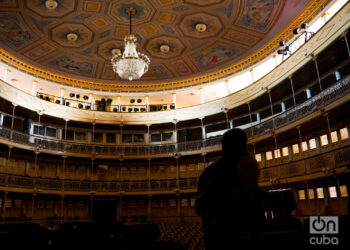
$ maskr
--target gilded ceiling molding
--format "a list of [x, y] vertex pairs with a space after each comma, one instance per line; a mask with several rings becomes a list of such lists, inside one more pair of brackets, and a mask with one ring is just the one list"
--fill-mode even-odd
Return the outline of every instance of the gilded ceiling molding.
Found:
[[98, 91], [121, 92], [149, 92], [166, 91], [190, 87], [217, 80], [239, 72], [253, 65], [269, 56], [279, 48], [279, 41], [284, 40], [288, 40], [293, 36], [292, 31], [303, 23], [311, 21], [331, 0], [312, 0], [288, 25], [268, 42], [255, 52], [238, 62], [232, 65], [223, 68], [219, 70], [198, 76], [180, 80], [169, 81], [148, 83], [142, 83], [132, 82], [134, 83], [118, 82], [113, 83], [107, 82], [81, 79], [76, 77], [71, 77], [49, 71], [28, 63], [18, 58], [1, 48], [0, 51], [0, 59], [11, 66], [31, 75], [61, 84], [73, 87]]

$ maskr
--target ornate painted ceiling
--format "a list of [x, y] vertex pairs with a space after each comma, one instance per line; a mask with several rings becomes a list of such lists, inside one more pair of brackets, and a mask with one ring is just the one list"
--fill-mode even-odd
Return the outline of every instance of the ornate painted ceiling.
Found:
[[[305, 0], [150, 0], [78, 0], [55, 0], [58, 4], [56, 9], [49, 10], [45, 5], [46, 0], [0, 0], [0, 35], [1, 47], [11, 52], [25, 61], [57, 73], [99, 81], [118, 82], [118, 78], [112, 69], [110, 61], [113, 49], [119, 49], [123, 52], [123, 39], [128, 33], [129, 18], [124, 9], [129, 6], [136, 8], [137, 12], [133, 17], [133, 29], [138, 39], [138, 50], [148, 55], [151, 59], [150, 70], [141, 78], [142, 82], [153, 82], [176, 79], [182, 79], [217, 70], [240, 60], [260, 47], [287, 25], [309, 1]], [[69, 41], [66, 35], [70, 33], [75, 33], [77, 37], [76, 41]], [[162, 45], [167, 45], [169, 51], [163, 53], [160, 49]], [[204, 24], [205, 30], [196, 29], [197, 24]]]

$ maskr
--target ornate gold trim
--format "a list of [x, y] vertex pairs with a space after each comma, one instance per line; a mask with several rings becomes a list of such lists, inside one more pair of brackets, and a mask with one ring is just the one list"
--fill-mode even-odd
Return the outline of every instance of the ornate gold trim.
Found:
[[26, 73], [54, 82], [73, 87], [74, 87], [99, 91], [132, 92], [150, 92], [174, 90], [203, 84], [212, 81], [218, 80], [222, 78], [236, 73], [242, 70], [250, 67], [270, 55], [279, 48], [279, 41], [284, 40], [288, 40], [293, 36], [292, 32], [295, 27], [299, 27], [302, 23], [308, 22], [314, 17], [321, 12], [322, 7], [327, 5], [332, 0], [311, 0], [309, 4], [281, 31], [268, 42], [259, 49], [247, 57], [236, 63], [213, 72], [185, 79], [162, 82], [142, 83], [132, 82], [134, 83], [118, 82], [113, 83], [107, 82], [81, 79], [76, 77], [71, 77], [60, 74], [54, 73], [36, 66], [30, 64], [18, 58], [1, 48], [0, 51], [0, 59], [13, 67], [18, 69]]

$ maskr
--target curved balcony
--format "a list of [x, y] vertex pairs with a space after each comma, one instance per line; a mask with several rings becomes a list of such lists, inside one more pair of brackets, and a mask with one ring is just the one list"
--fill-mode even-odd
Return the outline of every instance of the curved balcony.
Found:
[[88, 122], [92, 122], [96, 121], [100, 124], [120, 124], [122, 120], [126, 124], [134, 125], [147, 124], [158, 124], [172, 122], [175, 118], [178, 122], [217, 114], [226, 109], [233, 109], [266, 93], [266, 89], [271, 89], [275, 87], [282, 81], [311, 61], [314, 55], [321, 53], [326, 47], [339, 38], [342, 33], [346, 32], [350, 26], [349, 19], [347, 13], [350, 4], [347, 4], [330, 20], [306, 43], [299, 48], [282, 63], [265, 76], [243, 89], [225, 97], [209, 102], [189, 107], [158, 112], [137, 112], [123, 113], [112, 112], [110, 113], [72, 108], [65, 106], [45, 101], [24, 92], [4, 82], [0, 83], [0, 96], [9, 101], [33, 111], [39, 112], [46, 115], [74, 121]]
[[[176, 193], [180, 192], [185, 193], [191, 193], [196, 192], [198, 182], [198, 178], [186, 178], [157, 180], [153, 179], [149, 180], [126, 181], [85, 181], [42, 178], [29, 177], [7, 174], [0, 174], [0, 189], [7, 191], [32, 192], [36, 192], [56, 194], [77, 194], [88, 195], [93, 194], [102, 195], [147, 194], [157, 194]], [[261, 187], [312, 179], [335, 175], [344, 171], [350, 162], [350, 150], [349, 139], [345, 144], [339, 145], [339, 148], [333, 149], [327, 152], [311, 155], [307, 154], [302, 155], [303, 159], [299, 159], [283, 163], [282, 158], [277, 165], [260, 169], [260, 175], [259, 182]], [[328, 163], [326, 169], [324, 163]]]
[[[132, 146], [126, 145], [121, 145], [111, 146], [94, 144], [70, 142], [61, 140], [47, 139], [40, 137], [23, 133], [0, 126], [0, 142], [15, 147], [36, 151], [69, 156], [107, 158], [148, 158], [175, 156], [177, 154], [196, 154], [220, 150], [221, 136], [201, 140], [179, 143], [142, 145], [136, 145]], [[284, 131], [301, 124], [318, 116], [324, 112], [328, 111], [350, 100], [350, 75], [340, 81], [304, 102], [259, 124], [246, 128], [245, 131], [249, 138], [250, 142], [257, 141], [272, 135], [274, 133], [278, 133]]]

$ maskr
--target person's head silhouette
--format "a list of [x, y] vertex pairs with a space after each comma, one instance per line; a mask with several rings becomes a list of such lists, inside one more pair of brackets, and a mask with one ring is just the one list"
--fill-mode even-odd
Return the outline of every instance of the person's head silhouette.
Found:
[[242, 129], [236, 128], [229, 130], [224, 133], [222, 141], [222, 148], [224, 159], [225, 161], [234, 163], [238, 163], [243, 157], [246, 154], [247, 150], [247, 137], [245, 133]]

